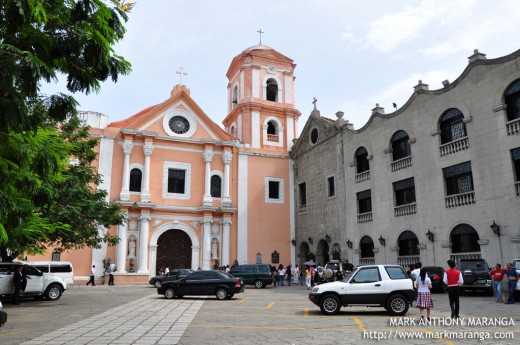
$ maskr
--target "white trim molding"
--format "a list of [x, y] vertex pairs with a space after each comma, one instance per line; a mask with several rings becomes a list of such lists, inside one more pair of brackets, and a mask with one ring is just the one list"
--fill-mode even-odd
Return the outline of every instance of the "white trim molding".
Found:
[[[273, 116], [270, 116], [265, 119], [262, 127], [263, 139], [263, 145], [265, 145], [283, 147], [284, 143], [284, 128], [281, 121], [277, 118]], [[268, 135], [267, 131], [268, 127], [268, 122], [272, 121], [276, 123], [276, 134], [278, 137], [278, 141], [269, 141], [268, 139]]]
[[[169, 136], [187, 138], [192, 137], [196, 130], [197, 126], [197, 121], [193, 115], [185, 111], [178, 109], [169, 109], [164, 113], [163, 118], [163, 128]], [[182, 134], [178, 134], [174, 132], [170, 128], [169, 123], [170, 119], [175, 116], [180, 116], [185, 118], [189, 123], [190, 128], [186, 133]]]
[[[278, 204], [283, 204], [284, 202], [284, 178], [270, 177], [264, 177], [265, 202], [265, 203]], [[278, 189], [279, 187], [279, 198], [277, 199], [273, 199], [269, 198], [269, 182], [272, 182], [271, 181], [275, 182], [279, 182]]]
[[[162, 195], [163, 199], [169, 199], [190, 200], [191, 180], [191, 164], [182, 162], [173, 162], [165, 161], [163, 168], [163, 182]], [[168, 193], [168, 175], [169, 169], [185, 170], [185, 188], [184, 193]]]

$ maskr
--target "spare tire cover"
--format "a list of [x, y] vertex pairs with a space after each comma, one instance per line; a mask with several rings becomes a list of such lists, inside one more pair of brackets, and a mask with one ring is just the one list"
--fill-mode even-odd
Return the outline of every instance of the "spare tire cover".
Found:
[[331, 279], [333, 276], [333, 271], [329, 269], [326, 269], [324, 272], [324, 277], [327, 279]]

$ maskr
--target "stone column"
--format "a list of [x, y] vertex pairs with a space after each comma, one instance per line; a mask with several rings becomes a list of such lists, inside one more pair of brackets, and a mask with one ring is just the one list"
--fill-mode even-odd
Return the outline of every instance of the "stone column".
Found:
[[203, 258], [202, 269], [206, 270], [211, 269], [210, 265], [211, 249], [211, 225], [212, 221], [209, 219], [204, 219], [202, 223], [203, 223], [203, 235], [202, 256]]
[[137, 273], [149, 273], [148, 264], [148, 244], [149, 226], [149, 222], [152, 218], [147, 214], [141, 214], [141, 218], [139, 234], [139, 241], [138, 264], [138, 269]]
[[221, 244], [222, 246], [221, 249], [222, 252], [221, 257], [221, 261], [222, 259], [221, 265], [228, 265], [230, 264], [229, 259], [230, 255], [229, 250], [230, 252], [230, 231], [231, 219], [226, 217], [222, 220], [223, 228], [222, 240]]
[[145, 157], [145, 162], [143, 178], [143, 189], [141, 195], [141, 202], [150, 202], [150, 197], [151, 197], [149, 189], [150, 171], [150, 160], [154, 147], [152, 142], [146, 142], [143, 147], [143, 149]]
[[192, 258], [191, 263], [192, 261], [191, 269], [193, 270], [197, 270], [199, 266], [199, 253], [200, 247], [198, 246], [192, 246]]
[[213, 151], [208, 149], [207, 148], [204, 152], [203, 156], [205, 161], [205, 191], [203, 199], [203, 204], [206, 205], [211, 206], [212, 204], [212, 199], [210, 191], [211, 181], [211, 163], [213, 156]]
[[158, 246], [156, 245], [150, 245], [150, 276], [155, 276], [157, 273], [156, 265], [157, 249]]
[[121, 273], [126, 273], [126, 269], [127, 247], [127, 222], [123, 223], [125, 224], [118, 225], [117, 230], [118, 228], [118, 236], [120, 240], [116, 248], [116, 262], [117, 270]]
[[222, 159], [224, 164], [224, 185], [223, 196], [221, 202], [222, 206], [226, 206], [230, 207], [231, 205], [231, 199], [229, 194], [230, 184], [230, 164], [232, 157], [231, 151], [229, 150], [225, 150], [222, 155]]
[[120, 195], [120, 200], [125, 201], [130, 200], [129, 185], [130, 183], [129, 179], [130, 171], [130, 155], [132, 151], [133, 145], [132, 140], [125, 139], [123, 146], [123, 150], [125, 155], [124, 161], [123, 174], [122, 183], [122, 187]]

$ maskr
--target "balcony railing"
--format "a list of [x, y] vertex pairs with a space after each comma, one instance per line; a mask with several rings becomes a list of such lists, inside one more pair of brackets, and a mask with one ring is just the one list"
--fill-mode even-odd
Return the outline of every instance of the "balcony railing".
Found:
[[414, 204], [408, 204], [395, 207], [394, 208], [394, 216], [397, 217], [409, 215], [418, 213], [417, 212], [417, 207], [416, 203], [412, 203]]
[[277, 135], [271, 134], [267, 134], [267, 141], [272, 142], [278, 142], [279, 140], [279, 136]]
[[446, 208], [451, 208], [473, 204], [476, 202], [475, 198], [475, 194], [472, 190], [472, 192], [462, 193], [460, 194], [452, 195], [445, 197], [445, 200]]
[[375, 258], [360, 258], [359, 261], [359, 265], [362, 266], [371, 265], [375, 265]]
[[373, 220], [372, 216], [372, 212], [366, 212], [368, 213], [358, 214], [357, 219], [358, 223], [362, 223], [371, 222]]
[[440, 156], [443, 156], [455, 153], [466, 149], [469, 148], [469, 141], [467, 137], [463, 137], [465, 138], [458, 139], [454, 141], [444, 144], [439, 147], [440, 149]]
[[417, 256], [414, 255], [410, 256], [401, 256], [397, 257], [397, 263], [404, 268], [408, 268], [410, 266], [408, 265], [414, 264], [420, 261], [420, 256]]
[[479, 252], [465, 252], [467, 253], [450, 254], [450, 259], [454, 260], [457, 264], [461, 259], [481, 259], [481, 253]]
[[356, 174], [355, 177], [355, 183], [359, 183], [366, 180], [370, 180], [370, 171], [368, 170], [361, 173]]
[[391, 162], [391, 168], [392, 172], [404, 169], [408, 167], [412, 166], [412, 156], [410, 156]]
[[516, 119], [515, 119], [506, 123], [507, 130], [507, 134], [509, 135], [520, 134], [520, 118]]
[[516, 191], [516, 195], [519, 196], [520, 196], [520, 181], [516, 182], [515, 181]]

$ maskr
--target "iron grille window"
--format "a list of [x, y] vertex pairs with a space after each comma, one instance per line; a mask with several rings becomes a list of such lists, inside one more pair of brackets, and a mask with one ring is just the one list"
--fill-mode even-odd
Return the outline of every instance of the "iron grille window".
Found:
[[441, 119], [440, 127], [441, 133], [441, 144], [445, 144], [459, 139], [467, 136], [466, 127], [464, 121], [463, 123], [464, 115], [458, 109], [452, 108], [445, 112]]
[[369, 213], [367, 212], [372, 212], [371, 203], [371, 190], [364, 190], [366, 191], [359, 192], [357, 193], [358, 209], [358, 214]]
[[507, 114], [507, 120], [510, 121], [520, 118], [520, 80], [516, 80], [512, 85], [510, 85], [506, 92], [505, 97], [505, 102], [507, 106], [506, 112]]
[[514, 172], [515, 176], [515, 181], [520, 181], [520, 147], [512, 150], [511, 151], [511, 155], [513, 163]]
[[305, 207], [306, 205], [306, 183], [300, 183], [299, 186], [300, 205], [300, 207]]
[[414, 177], [392, 183], [394, 187], [395, 201], [395, 205], [398, 206], [404, 205], [416, 202], [414, 181]]
[[130, 173], [130, 181], [129, 190], [133, 192], [141, 192], [142, 182], [142, 173], [140, 169], [132, 169]]
[[221, 186], [222, 184], [220, 176], [216, 175], [212, 175], [214, 176], [211, 176], [210, 185], [210, 193], [212, 197], [219, 198], [221, 197]]
[[446, 194], [451, 195], [465, 193], [470, 192], [474, 190], [471, 166], [471, 162], [468, 161], [460, 164], [449, 167], [443, 169], [443, 174], [445, 179], [446, 187]]
[[266, 83], [266, 97], [267, 101], [271, 101], [275, 102], [277, 101], [278, 87], [276, 80], [272, 79], [268, 79]]
[[168, 171], [168, 193], [172, 193], [183, 194], [185, 193], [185, 178], [186, 170], [170, 169]]
[[335, 196], [335, 180], [333, 176], [330, 177], [329, 176], [327, 180], [328, 184], [328, 197], [332, 197]]
[[399, 256], [419, 255], [419, 247], [418, 249], [419, 242], [417, 236], [411, 231], [407, 230], [402, 233], [399, 237], [398, 241], [399, 251]]
[[374, 256], [374, 244], [372, 240], [369, 236], [364, 236], [360, 241], [360, 257], [363, 258], [373, 258]]
[[404, 131], [400, 130], [393, 135], [392, 140], [392, 152], [394, 161], [407, 157], [411, 155], [411, 149], [409, 141], [409, 135]]
[[454, 228], [451, 234], [452, 253], [476, 252], [480, 252], [480, 246], [478, 242], [479, 236], [476, 230], [471, 226], [467, 224], [460, 224]]
[[269, 181], [268, 185], [269, 191], [268, 190], [269, 199], [279, 199], [280, 195], [279, 191], [280, 187], [280, 182], [278, 181]]
[[370, 169], [369, 164], [368, 158], [368, 154], [367, 150], [363, 147], [361, 147], [356, 151], [355, 155], [356, 159], [356, 164], [357, 172], [358, 174], [369, 170]]

